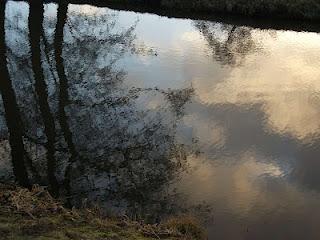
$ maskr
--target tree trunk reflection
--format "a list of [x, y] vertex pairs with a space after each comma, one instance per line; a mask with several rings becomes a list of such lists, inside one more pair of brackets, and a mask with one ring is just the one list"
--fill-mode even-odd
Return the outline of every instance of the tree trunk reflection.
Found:
[[51, 112], [50, 107], [48, 101], [48, 96], [47, 85], [44, 78], [44, 75], [41, 63], [41, 49], [40, 40], [43, 30], [42, 26], [43, 22], [43, 14], [44, 10], [42, 1], [38, 0], [30, 0], [29, 25], [29, 33], [31, 48], [32, 70], [33, 70], [35, 83], [34, 85], [38, 100], [41, 114], [43, 121], [44, 125], [44, 129], [47, 140], [46, 146], [47, 150], [47, 173], [50, 189], [53, 195], [57, 196], [59, 191], [58, 187], [58, 183], [55, 174], [56, 167], [55, 150], [56, 132], [54, 118]]
[[0, 4], [0, 70], [0, 74], [1, 78], [0, 85], [0, 90], [2, 97], [5, 113], [5, 117], [10, 136], [9, 139], [11, 149], [11, 153], [13, 169], [14, 174], [16, 179], [19, 184], [26, 187], [30, 187], [27, 171], [25, 165], [24, 158], [25, 149], [24, 151], [23, 136], [22, 123], [16, 98], [15, 94], [9, 74], [7, 66], [6, 50], [5, 35], [5, 13], [6, 1], [1, 1]]

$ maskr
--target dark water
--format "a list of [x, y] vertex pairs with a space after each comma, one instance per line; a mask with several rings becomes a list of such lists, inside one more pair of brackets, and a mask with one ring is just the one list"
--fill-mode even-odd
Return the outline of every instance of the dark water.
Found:
[[171, 214], [194, 214], [206, 220], [210, 239], [319, 239], [320, 205], [320, 35], [316, 33], [256, 29], [214, 22], [171, 19], [154, 15], [115, 11], [86, 5], [60, 5], [48, 4], [43, 7], [20, 2], [8, 2], [5, 11], [5, 44], [1, 44], [1, 90], [2, 96], [0, 124], [0, 176], [3, 181], [14, 181], [14, 177], [23, 184], [36, 183], [47, 186], [56, 195], [68, 196], [71, 205], [99, 204], [112, 212], [129, 214], [134, 217], [157, 221]]

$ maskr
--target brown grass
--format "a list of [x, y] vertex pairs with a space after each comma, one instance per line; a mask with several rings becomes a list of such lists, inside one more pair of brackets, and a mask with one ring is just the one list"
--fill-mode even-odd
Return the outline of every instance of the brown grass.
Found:
[[9, 211], [17, 212], [22, 214], [26, 214], [33, 218], [50, 214], [57, 213], [66, 212], [61, 203], [53, 198], [51, 196], [44, 188], [37, 185], [34, 185], [31, 190], [25, 188], [21, 188], [17, 186], [11, 185], [0, 184], [0, 204]]
[[172, 218], [161, 224], [146, 224], [137, 221], [133, 221], [126, 217], [116, 218], [109, 218], [102, 215], [100, 209], [96, 208], [92, 209], [70, 209], [64, 208], [61, 202], [54, 199], [43, 187], [35, 186], [30, 190], [11, 185], [0, 184], [0, 233], [8, 237], [3, 239], [27, 239], [60, 239], [64, 240], [71, 239], [78, 239], [95, 240], [100, 239], [117, 240], [121, 239], [134, 240], [149, 240], [153, 239], [182, 240], [202, 240], [206, 239], [205, 231], [200, 225], [198, 221], [188, 216]]

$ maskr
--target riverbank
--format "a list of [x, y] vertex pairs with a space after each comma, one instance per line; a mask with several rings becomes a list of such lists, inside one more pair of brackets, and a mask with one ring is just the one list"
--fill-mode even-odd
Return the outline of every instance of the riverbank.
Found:
[[304, 19], [313, 20], [320, 19], [320, 2], [317, 0], [249, 0], [201, 0], [197, 1], [175, 0], [162, 0], [162, 4], [167, 7], [181, 9], [188, 9], [198, 11], [223, 12], [229, 13], [240, 14], [246, 16], [271, 17], [283, 18], [292, 19]]
[[125, 217], [119, 218], [104, 216], [97, 208], [93, 209], [67, 209], [58, 201], [52, 198], [49, 193], [40, 187], [34, 187], [31, 191], [16, 186], [0, 184], [0, 233], [1, 239], [20, 240], [26, 240], [30, 239], [41, 240], [49, 240], [53, 239], [68, 240], [73, 239], [96, 240], [100, 239], [117, 240], [123, 239], [132, 240], [150, 240], [154, 239], [175, 240], [201, 240], [206, 239], [203, 229], [198, 225], [197, 221], [189, 217], [172, 218], [160, 224], [155, 225], [145, 224], [140, 222], [132, 221]]
[[[234, 0], [230, 5], [229, 1], [214, 0], [214, 3], [221, 1], [221, 5], [217, 5], [203, 4], [203, 0], [198, 1], [174, 0], [171, 1], [167, 0], [67, 0], [72, 4], [88, 4], [99, 7], [105, 7], [117, 10], [132, 11], [142, 13], [147, 13], [156, 14], [160, 16], [197, 20], [205, 20], [225, 23], [236, 26], [245, 26], [262, 29], [286, 30], [314, 32], [320, 32], [320, 2], [313, 0], [309, 2], [302, 0], [295, 4], [290, 4], [283, 0], [279, 0], [278, 8], [270, 6], [275, 0], [253, 0], [264, 3], [265, 1], [269, 3], [269, 10], [265, 12], [263, 4], [258, 6], [254, 11], [250, 1]], [[240, 10], [235, 6], [240, 5], [240, 1], [245, 1]], [[57, 0], [44, 0], [45, 3], [57, 2]], [[285, 3], [289, 7], [284, 7], [281, 3]], [[15, 1], [28, 1], [26, 0], [12, 0]]]
[[[224, 13], [240, 15], [252, 17], [274, 18], [287, 19], [314, 20], [320, 20], [320, 1], [316, 0], [239, 0], [165, 0], [105, 0], [106, 3], [118, 4], [141, 5], [147, 5], [169, 10], [179, 10], [203, 13]], [[97, 1], [101, 3], [101, 0]]]
[[[278, 5], [278, 8], [269, 6], [269, 11], [265, 11], [263, 5], [254, 9], [246, 0], [239, 10], [235, 6], [240, 3], [240, 0], [236, 0], [227, 8], [228, 1], [223, 1], [220, 6], [202, 4], [202, 0], [198, 1], [174, 0], [173, 1], [145, 0], [69, 0], [70, 3], [77, 4], [89, 4], [100, 7], [107, 7], [116, 10], [132, 11], [142, 13], [147, 13], [156, 14], [160, 16], [197, 20], [205, 20], [225, 23], [236, 26], [245, 26], [262, 29], [286, 30], [314, 32], [320, 32], [320, 5], [316, 2], [307, 2], [305, 5], [300, 2], [301, 6], [297, 3], [296, 8], [287, 3], [288, 7]], [[256, 1], [267, 1], [269, 4], [275, 0], [253, 0]], [[53, 2], [56, 0], [47, 0], [47, 2]], [[309, 7], [312, 10], [308, 11]]]
[[110, 5], [135, 6], [140, 8], [153, 8], [154, 10], [179, 11], [202, 14], [219, 14], [238, 15], [246, 17], [257, 17], [265, 19], [271, 19], [275, 18], [280, 19], [318, 21], [320, 20], [320, 0], [238, 0], [163, 0], [70, 0], [69, 3], [85, 3], [97, 5]]

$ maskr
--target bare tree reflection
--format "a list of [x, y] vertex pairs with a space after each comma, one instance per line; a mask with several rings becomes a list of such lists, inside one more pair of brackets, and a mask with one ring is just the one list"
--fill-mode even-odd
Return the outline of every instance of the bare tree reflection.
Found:
[[2, 97], [3, 104], [5, 112], [5, 116], [8, 130], [9, 130], [9, 140], [11, 149], [11, 153], [13, 169], [14, 174], [19, 184], [23, 186], [30, 187], [27, 170], [25, 166], [25, 151], [23, 141], [23, 129], [18, 106], [14, 90], [12, 85], [7, 67], [6, 51], [5, 34], [5, 15], [6, 1], [1, 1], [0, 4], [0, 73], [1, 77], [0, 86], [0, 90]]
[[248, 27], [228, 25], [205, 21], [195, 21], [194, 24], [197, 29], [201, 32], [213, 52], [213, 57], [222, 64], [225, 65], [234, 66], [241, 65], [246, 56], [255, 52], [259, 47], [255, 41], [252, 36], [252, 28]]
[[[192, 148], [179, 143], [176, 138], [177, 124], [184, 114], [184, 107], [194, 94], [193, 88], [179, 89], [137, 88], [129, 86], [126, 81], [126, 73], [117, 63], [128, 54], [149, 54], [148, 49], [136, 45], [135, 29], [137, 22], [126, 28], [117, 27], [117, 15], [106, 10], [87, 16], [83, 16], [69, 6], [65, 0], [58, 3], [57, 20], [43, 18], [43, 6], [37, 2], [30, 3], [29, 32], [9, 21], [8, 29], [18, 35], [23, 50], [16, 51], [16, 43], [10, 43], [9, 53], [10, 57], [10, 74], [16, 78], [14, 86], [19, 94], [17, 100], [21, 106], [25, 125], [24, 134], [32, 160], [42, 176], [51, 174], [49, 178], [56, 175], [60, 186], [64, 187], [72, 205], [81, 204], [84, 198], [90, 202], [107, 201], [141, 215], [147, 209], [154, 213], [166, 205], [167, 212], [172, 211], [174, 194], [171, 194], [169, 185], [174, 181], [179, 173], [185, 169], [187, 156], [192, 152]], [[28, 33], [30, 37], [31, 47], [31, 62], [23, 42], [28, 42]], [[47, 161], [47, 174], [43, 174], [43, 161]], [[52, 189], [55, 193], [58, 189]]]
[[[163, 90], [155, 88], [146, 89], [129, 87], [124, 83], [125, 73], [117, 66], [117, 62], [128, 52], [141, 53], [136, 48], [134, 41], [135, 37], [134, 33], [135, 25], [123, 31], [116, 31], [109, 26], [114, 26], [114, 16], [107, 21], [104, 16], [86, 16], [85, 23], [79, 30], [79, 18], [71, 15], [68, 19], [69, 32], [66, 32], [68, 40], [64, 42], [64, 50], [66, 75], [69, 80], [70, 103], [67, 108], [73, 139], [76, 149], [80, 156], [70, 171], [71, 194], [75, 195], [74, 204], [80, 204], [81, 194], [91, 202], [115, 199], [117, 203], [121, 199], [126, 199], [126, 203], [135, 210], [142, 206], [147, 206], [147, 202], [167, 187], [184, 167], [189, 150], [175, 140], [175, 134], [177, 122], [183, 114], [184, 105], [190, 100], [193, 93], [193, 88], [174, 90]], [[147, 98], [160, 99], [156, 106], [149, 108]], [[100, 30], [106, 28], [107, 32]]]
[[68, 194], [70, 194], [70, 172], [73, 164], [76, 160], [78, 156], [75, 146], [73, 142], [72, 133], [69, 126], [68, 119], [65, 109], [69, 102], [69, 93], [68, 91], [69, 85], [64, 66], [64, 60], [62, 56], [63, 48], [64, 29], [67, 19], [68, 5], [67, 1], [60, 1], [57, 12], [57, 22], [55, 31], [54, 44], [56, 67], [59, 80], [59, 87], [58, 118], [61, 129], [69, 151], [71, 156], [70, 156], [68, 164], [65, 171], [65, 182], [64, 184]]
[[44, 125], [44, 129], [47, 141], [46, 145], [47, 151], [47, 175], [50, 187], [52, 193], [57, 196], [59, 191], [58, 182], [55, 175], [56, 171], [55, 147], [56, 137], [55, 121], [48, 102], [48, 98], [47, 85], [45, 81], [45, 77], [43, 72], [41, 58], [41, 48], [40, 41], [43, 30], [42, 26], [43, 20], [43, 14], [44, 10], [42, 1], [30, 1], [29, 26], [29, 31], [31, 51], [32, 67], [34, 75], [35, 85], [34, 83], [35, 90], [37, 94], [40, 110]]

